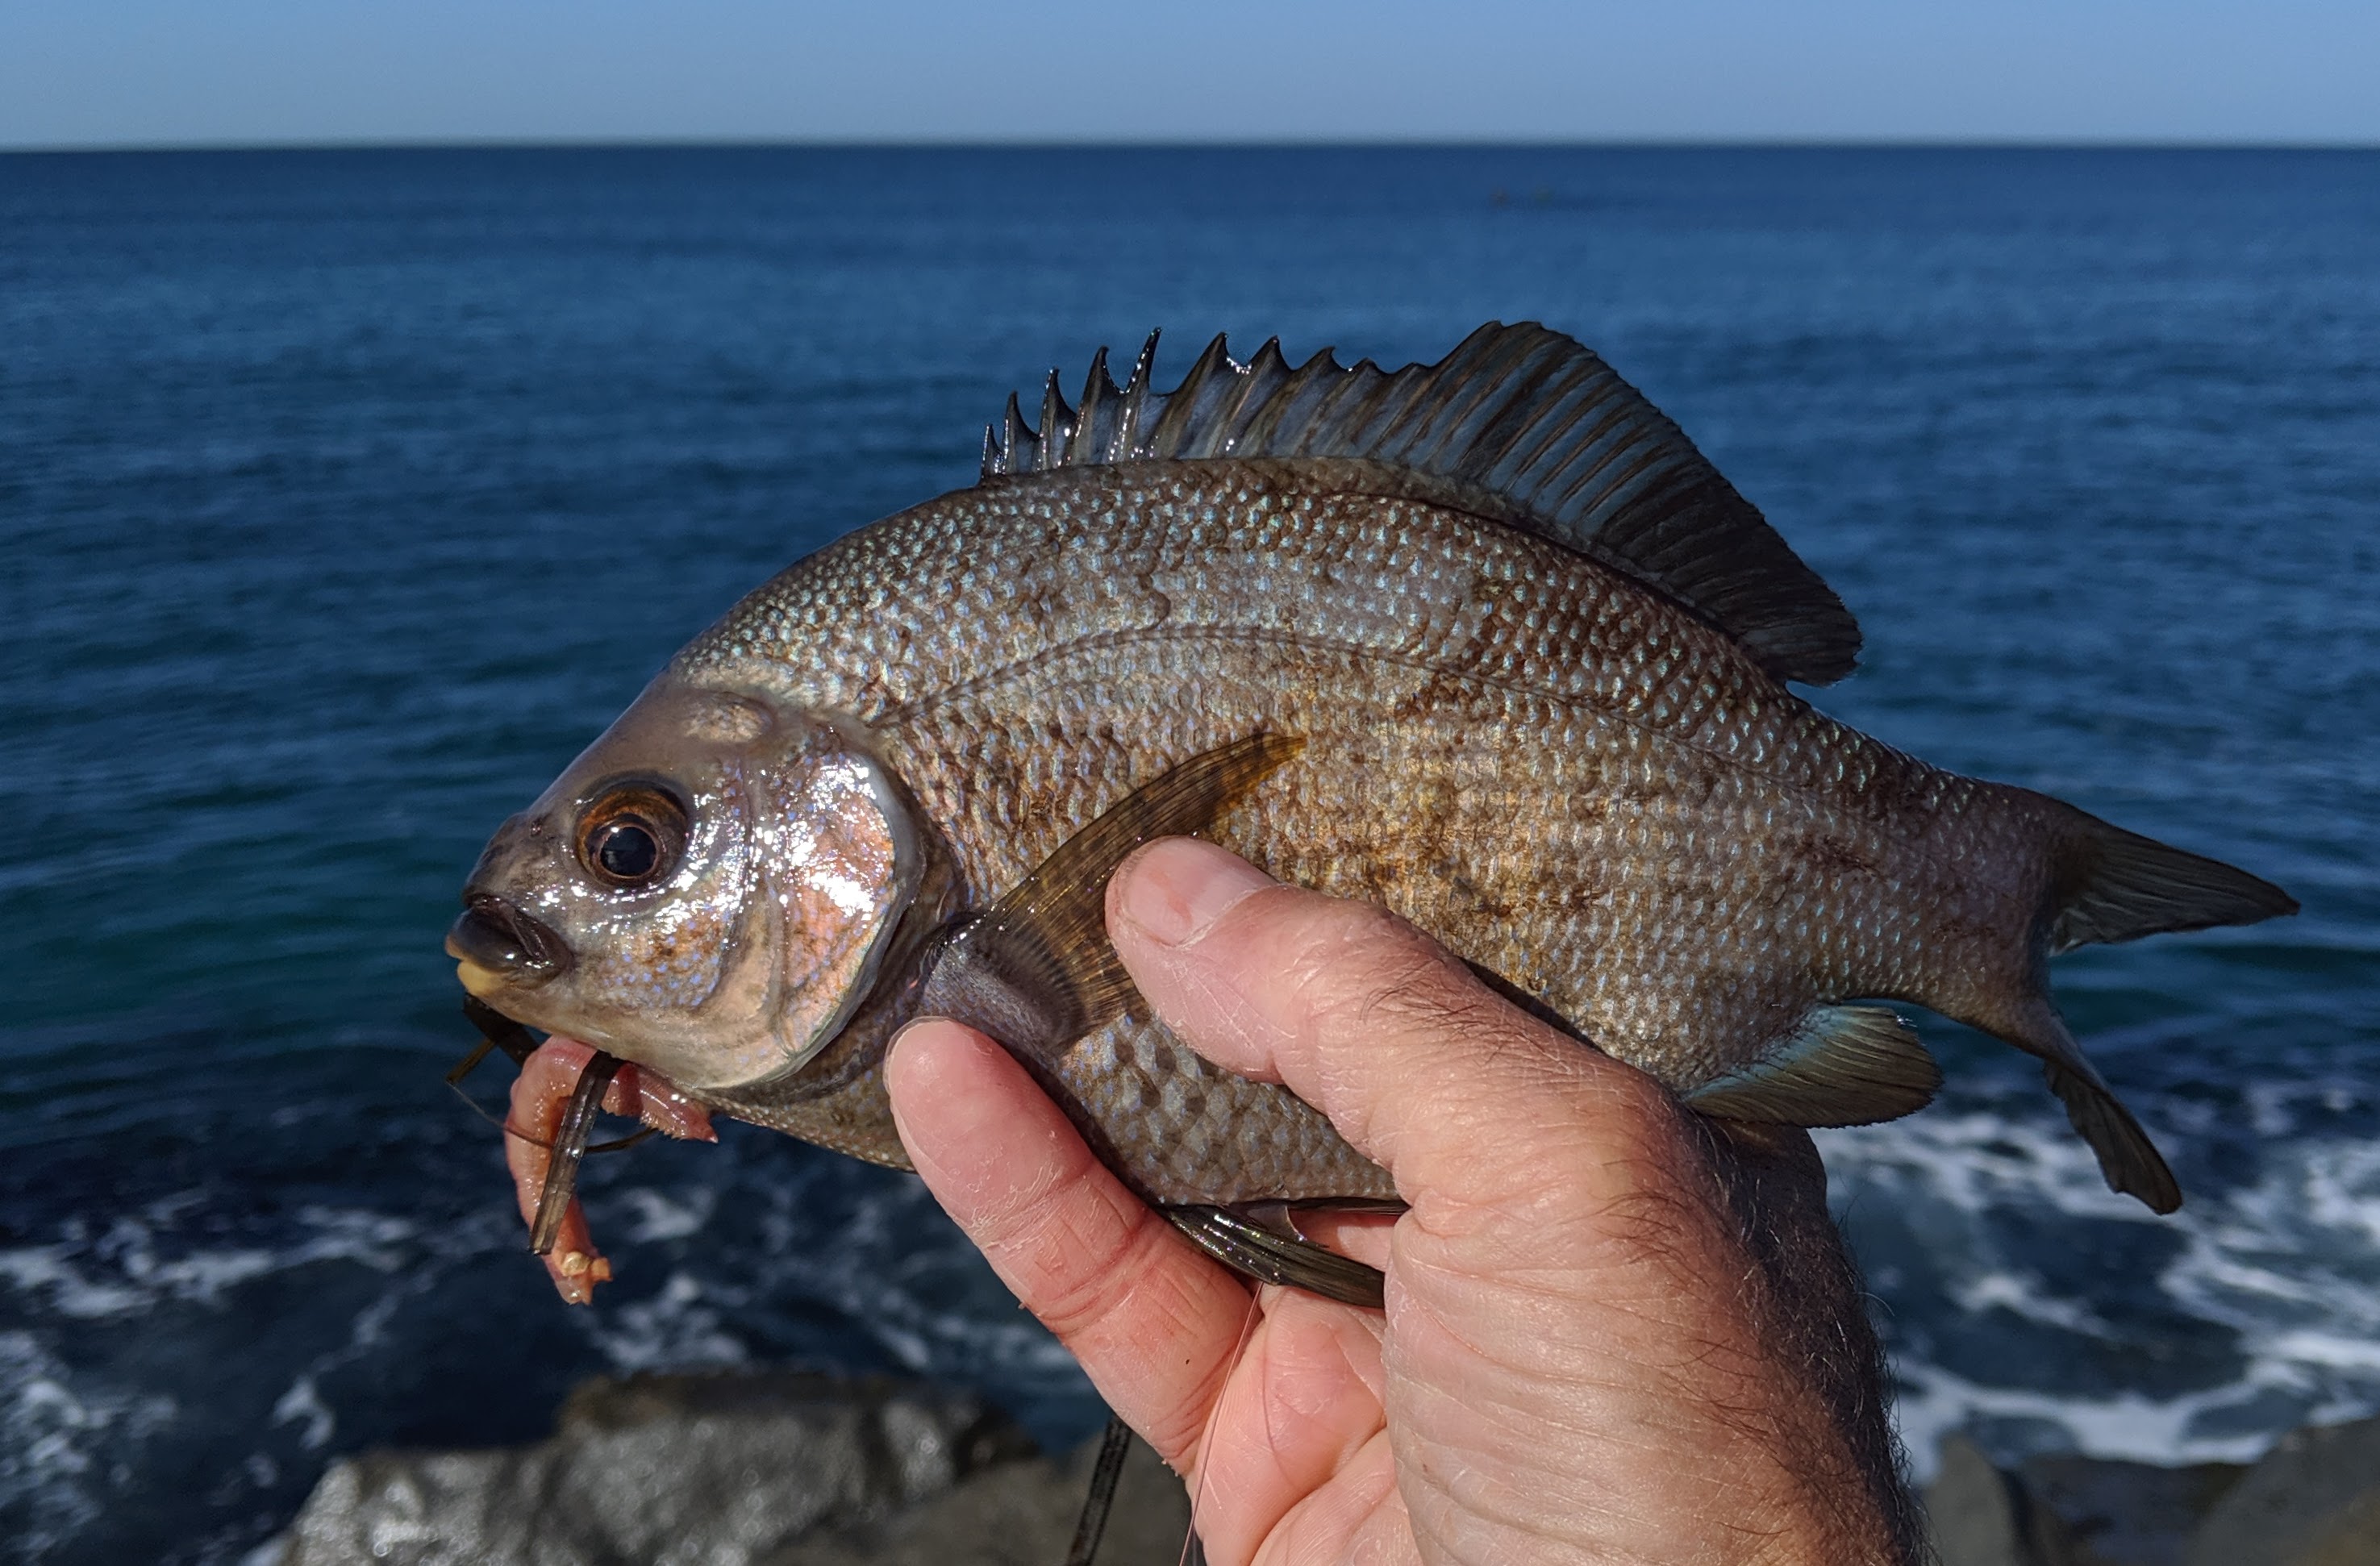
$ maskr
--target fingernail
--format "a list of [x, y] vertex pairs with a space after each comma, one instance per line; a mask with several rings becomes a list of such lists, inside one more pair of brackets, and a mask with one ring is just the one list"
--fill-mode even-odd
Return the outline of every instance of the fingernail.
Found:
[[1167, 947], [1196, 943], [1226, 911], [1254, 892], [1277, 884], [1261, 871], [1220, 847], [1192, 838], [1160, 842], [1142, 851], [1127, 867], [1118, 893], [1118, 912], [1155, 941]]

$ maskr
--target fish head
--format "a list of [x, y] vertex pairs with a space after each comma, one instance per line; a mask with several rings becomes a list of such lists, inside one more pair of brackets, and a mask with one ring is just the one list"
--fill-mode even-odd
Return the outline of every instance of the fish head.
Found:
[[446, 943], [465, 988], [500, 1012], [653, 1069], [691, 1092], [747, 1086], [796, 1071], [835, 1038], [872, 986], [929, 868], [929, 850], [914, 808], [860, 726], [754, 692], [710, 688], [666, 672], [527, 809], [502, 824], [473, 870]]

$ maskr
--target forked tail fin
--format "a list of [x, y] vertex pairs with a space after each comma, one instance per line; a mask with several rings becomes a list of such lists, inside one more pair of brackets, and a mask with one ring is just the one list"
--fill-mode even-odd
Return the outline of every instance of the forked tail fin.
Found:
[[[2089, 943], [2124, 941], [2156, 933], [2249, 923], [2297, 911], [2298, 903], [2277, 886], [2222, 862], [2173, 848], [2059, 804], [2064, 828], [2054, 849], [2041, 926], [2045, 955]], [[2180, 1206], [2181, 1191], [2165, 1161], [2136, 1120], [2083, 1055], [2048, 1000], [2036, 965], [2034, 994], [1990, 1030], [2044, 1059], [2048, 1085], [2065, 1105], [2070, 1123], [2094, 1148], [2107, 1184], [2164, 1214]]]
[[2069, 807], [2069, 831], [2054, 863], [2049, 904], [2048, 952], [2054, 954], [2088, 943], [2126, 941], [2151, 934], [2249, 923], [2298, 911], [2299, 904], [2278, 887], [2220, 861], [2179, 850], [2114, 826]]

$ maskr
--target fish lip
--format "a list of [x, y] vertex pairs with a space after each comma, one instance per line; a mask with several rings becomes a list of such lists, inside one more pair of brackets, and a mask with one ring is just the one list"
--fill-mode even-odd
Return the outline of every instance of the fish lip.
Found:
[[567, 971], [575, 960], [567, 942], [556, 932], [504, 898], [491, 894], [467, 896], [467, 906], [447, 931], [443, 946], [449, 955], [492, 972], [517, 986], [541, 985]]

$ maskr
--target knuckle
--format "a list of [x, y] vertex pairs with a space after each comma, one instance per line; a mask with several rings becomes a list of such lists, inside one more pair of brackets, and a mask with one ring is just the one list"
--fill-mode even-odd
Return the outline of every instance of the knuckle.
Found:
[[1470, 983], [1444, 950], [1408, 922], [1371, 905], [1335, 902], [1319, 912], [1287, 964], [1288, 989], [1301, 1032], [1325, 1036], [1371, 1033], [1384, 1026], [1468, 1025], [1480, 1020], [1471, 1004]]
[[1129, 1293], [1128, 1283], [1149, 1269], [1165, 1243], [1152, 1214], [1123, 1211], [1121, 1203], [1094, 1200], [1064, 1207], [1055, 1217], [1035, 1226], [1013, 1257], [1017, 1264], [1010, 1281], [1046, 1326], [1062, 1341], [1075, 1341], [1112, 1317]]

